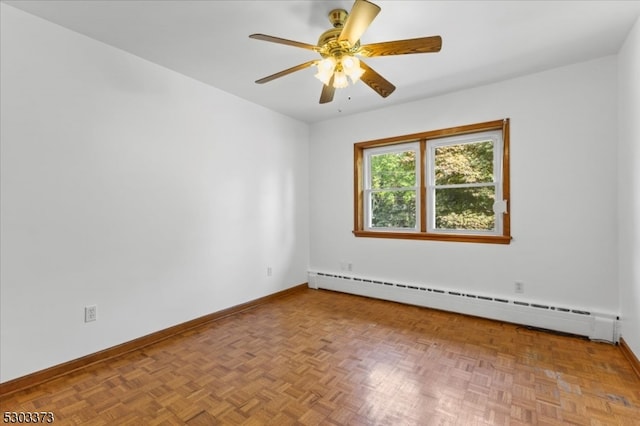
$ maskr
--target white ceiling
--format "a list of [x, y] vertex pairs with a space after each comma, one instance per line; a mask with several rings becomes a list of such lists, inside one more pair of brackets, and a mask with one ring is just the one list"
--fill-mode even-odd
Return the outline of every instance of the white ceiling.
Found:
[[251, 33], [261, 33], [313, 44], [322, 32], [331, 27], [326, 15], [334, 8], [352, 9], [353, 0], [291, 1], [220, 1], [23, 1], [3, 2], [258, 104], [306, 122], [313, 122], [440, 94], [616, 53], [640, 14], [640, 1], [373, 1], [383, 9], [361, 39], [362, 44], [435, 35], [442, 35], [444, 45], [439, 53], [370, 58], [366, 62], [396, 86], [397, 90], [385, 100], [363, 83], [336, 91], [335, 101], [321, 106], [318, 102], [322, 84], [313, 77], [312, 67], [262, 85], [253, 83], [257, 79], [318, 57], [313, 51], [247, 38]]

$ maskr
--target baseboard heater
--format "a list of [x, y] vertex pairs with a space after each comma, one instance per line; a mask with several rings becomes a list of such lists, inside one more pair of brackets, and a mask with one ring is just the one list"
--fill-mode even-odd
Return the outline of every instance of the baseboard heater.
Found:
[[427, 285], [397, 282], [357, 276], [315, 271], [308, 271], [308, 284], [310, 288], [330, 290], [442, 310], [471, 315], [539, 328], [588, 337], [590, 339], [618, 343], [617, 318], [615, 314], [600, 313], [574, 307], [556, 306], [519, 299], [510, 299], [442, 288], [436, 288]]

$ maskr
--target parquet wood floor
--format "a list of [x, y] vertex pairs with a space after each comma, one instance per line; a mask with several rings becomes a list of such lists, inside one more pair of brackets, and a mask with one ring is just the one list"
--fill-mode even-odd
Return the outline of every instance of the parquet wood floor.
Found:
[[52, 411], [56, 417], [55, 424], [74, 425], [288, 425], [559, 425], [640, 425], [640, 381], [616, 346], [531, 330], [515, 325], [321, 290], [303, 290], [289, 296], [194, 329], [170, 339], [1, 399], [2, 411]]

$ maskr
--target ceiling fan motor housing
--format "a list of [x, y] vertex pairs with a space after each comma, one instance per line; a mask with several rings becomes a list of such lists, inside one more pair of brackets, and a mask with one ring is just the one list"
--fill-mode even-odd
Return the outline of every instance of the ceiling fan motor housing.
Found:
[[345, 55], [353, 55], [360, 49], [360, 41], [358, 40], [353, 46], [347, 41], [340, 41], [338, 40], [345, 22], [348, 16], [347, 10], [341, 9], [333, 9], [328, 16], [330, 21], [334, 28], [332, 28], [326, 31], [319, 37], [317, 45], [319, 49], [317, 50], [323, 58], [332, 57], [338, 59]]

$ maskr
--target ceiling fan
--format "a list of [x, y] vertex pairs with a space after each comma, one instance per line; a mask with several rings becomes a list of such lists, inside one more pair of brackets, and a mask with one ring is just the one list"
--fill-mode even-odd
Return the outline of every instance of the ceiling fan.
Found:
[[442, 44], [441, 36], [434, 36], [361, 45], [360, 38], [373, 21], [380, 11], [380, 7], [366, 0], [355, 0], [350, 13], [343, 9], [334, 9], [329, 14], [329, 20], [334, 28], [327, 30], [320, 36], [317, 45], [299, 42], [263, 34], [251, 34], [250, 38], [312, 50], [320, 54], [322, 59], [312, 60], [257, 80], [256, 83], [262, 84], [312, 66], [316, 66], [318, 70], [316, 77], [324, 83], [319, 102], [323, 104], [333, 101], [335, 89], [347, 87], [349, 78], [353, 84], [360, 79], [385, 99], [395, 90], [395, 86], [357, 57], [369, 57], [439, 52]]

